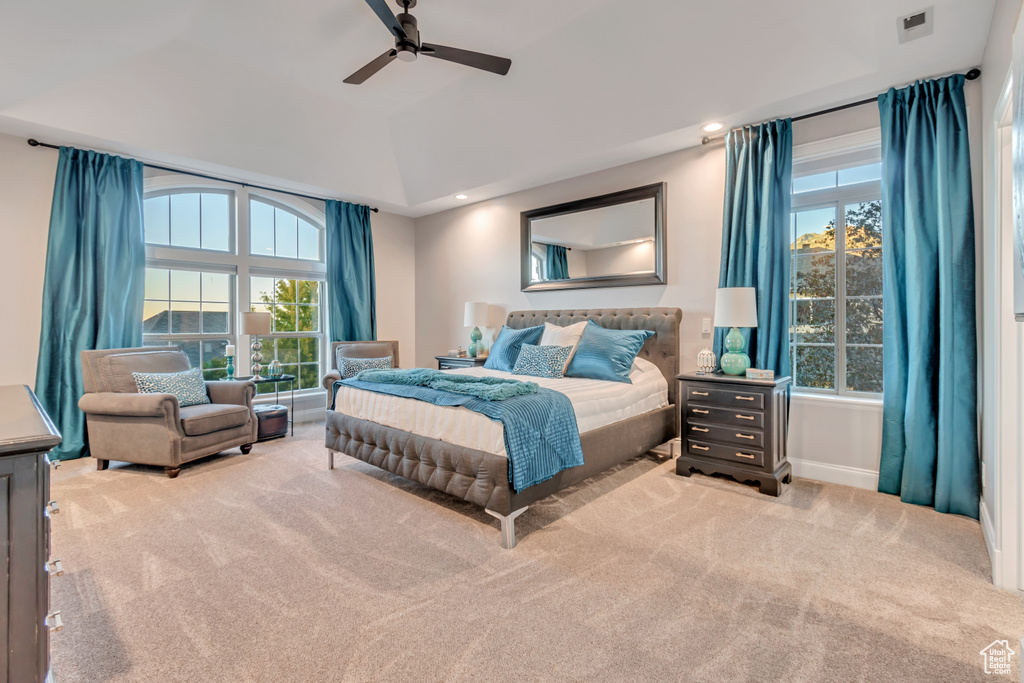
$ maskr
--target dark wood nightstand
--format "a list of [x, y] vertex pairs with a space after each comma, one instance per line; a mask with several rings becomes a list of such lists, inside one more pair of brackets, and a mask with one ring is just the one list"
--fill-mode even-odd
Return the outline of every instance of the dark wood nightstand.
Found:
[[437, 356], [436, 358], [439, 370], [462, 368], [482, 367], [488, 358], [484, 357], [459, 357]]
[[791, 482], [791, 466], [787, 459], [788, 392], [789, 376], [769, 380], [756, 380], [716, 373], [701, 375], [688, 372], [677, 376], [680, 386], [680, 416], [682, 452], [676, 463], [676, 474], [689, 477], [693, 469], [705, 474], [724, 473], [742, 482], [756, 481], [762, 494], [780, 496], [781, 484]]

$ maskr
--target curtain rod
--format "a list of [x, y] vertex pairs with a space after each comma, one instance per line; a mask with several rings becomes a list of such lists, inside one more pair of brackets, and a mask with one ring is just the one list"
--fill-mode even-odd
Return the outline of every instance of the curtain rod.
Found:
[[[791, 118], [792, 122], [795, 122], [860, 106], [871, 103], [877, 103], [878, 96], [861, 100], [805, 114], [797, 116]], [[975, 80], [981, 76], [981, 70], [978, 68], [972, 68], [964, 74], [965, 79], [971, 81]], [[724, 141], [725, 135], [712, 137], [706, 136], [702, 139], [702, 145], [706, 145], [715, 142]]]
[[[195, 172], [148, 163], [143, 162], [144, 167], [160, 170], [221, 182], [225, 182], [241, 186], [274, 192], [311, 200], [326, 201], [327, 198], [308, 195], [292, 191], [269, 187]], [[27, 142], [30, 146], [59, 150], [60, 146], [41, 142], [31, 137]], [[371, 212], [379, 212], [378, 208], [368, 207]]]

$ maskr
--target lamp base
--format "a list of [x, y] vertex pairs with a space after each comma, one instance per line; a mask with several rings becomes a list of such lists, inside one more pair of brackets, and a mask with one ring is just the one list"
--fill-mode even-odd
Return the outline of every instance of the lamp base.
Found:
[[479, 343], [483, 337], [479, 327], [475, 327], [471, 333], [471, 343], [468, 349], [468, 353], [469, 357], [476, 357], [481, 345]]
[[745, 353], [735, 353], [727, 352], [722, 355], [720, 363], [722, 372], [726, 374], [735, 376], [744, 375], [747, 370], [751, 366], [749, 356]]

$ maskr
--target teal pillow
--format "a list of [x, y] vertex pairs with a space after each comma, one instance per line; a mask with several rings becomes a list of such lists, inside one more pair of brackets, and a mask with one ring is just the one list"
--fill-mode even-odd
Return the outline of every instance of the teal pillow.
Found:
[[392, 369], [392, 356], [377, 358], [354, 358], [344, 357], [339, 355], [337, 359], [339, 371], [343, 379], [348, 379], [353, 377], [363, 370], [374, 369]]
[[655, 333], [650, 330], [614, 330], [605, 328], [590, 320], [587, 324], [575, 354], [566, 371], [565, 376], [570, 377], [586, 378], [627, 383], [631, 383], [629, 372], [636, 357], [646, 340]]
[[503, 326], [491, 349], [484, 368], [512, 373], [523, 344], [535, 344], [540, 341], [544, 329], [542, 325], [517, 330]]
[[537, 346], [529, 344], [523, 344], [513, 370], [513, 374], [550, 378], [563, 378], [563, 369], [573, 349], [573, 346]]
[[177, 399], [180, 407], [184, 407], [210, 403], [201, 369], [194, 368], [186, 371], [170, 373], [132, 373], [139, 393], [164, 393], [173, 394]]

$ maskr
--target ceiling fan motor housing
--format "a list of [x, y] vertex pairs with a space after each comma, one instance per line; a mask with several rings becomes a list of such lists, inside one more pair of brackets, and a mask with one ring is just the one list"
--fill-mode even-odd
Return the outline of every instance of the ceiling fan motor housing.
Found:
[[399, 60], [410, 62], [415, 60], [420, 47], [420, 39], [418, 29], [418, 23], [416, 19], [413, 15], [404, 12], [398, 14], [396, 18], [404, 30], [406, 35], [405, 37], [396, 37], [396, 45], [395, 49]]

